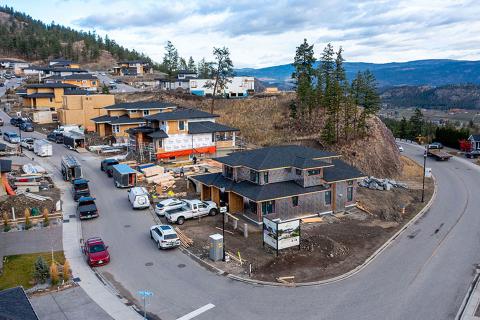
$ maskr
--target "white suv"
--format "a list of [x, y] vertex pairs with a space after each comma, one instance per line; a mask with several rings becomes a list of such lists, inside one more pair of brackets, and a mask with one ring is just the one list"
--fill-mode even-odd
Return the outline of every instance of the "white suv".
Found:
[[171, 199], [166, 199], [161, 201], [155, 205], [155, 213], [159, 216], [164, 216], [166, 211], [167, 211], [174, 208], [178, 208], [186, 204], [182, 200], [175, 198], [169, 198]]
[[157, 244], [158, 249], [174, 248], [180, 246], [180, 241], [174, 229], [169, 225], [155, 225], [150, 228], [150, 236], [153, 241]]

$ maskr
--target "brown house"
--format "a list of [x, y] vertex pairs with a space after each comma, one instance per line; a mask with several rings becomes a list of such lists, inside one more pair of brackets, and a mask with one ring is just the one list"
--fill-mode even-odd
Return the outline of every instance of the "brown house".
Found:
[[365, 176], [362, 172], [340, 160], [338, 155], [330, 152], [294, 145], [268, 147], [246, 151], [236, 152], [224, 157], [214, 158], [224, 166], [222, 172], [192, 176], [188, 179], [195, 184], [202, 200], [212, 200], [218, 204], [222, 202], [226, 204], [230, 213], [235, 214], [240, 214], [255, 223], [260, 224], [265, 216], [273, 218], [279, 218], [284, 221], [313, 216], [334, 212], [340, 212], [351, 206], [355, 206], [357, 181]]

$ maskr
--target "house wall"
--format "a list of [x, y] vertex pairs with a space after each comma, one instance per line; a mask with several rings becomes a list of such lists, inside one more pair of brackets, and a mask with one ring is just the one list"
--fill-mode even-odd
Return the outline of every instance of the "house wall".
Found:
[[[175, 151], [179, 150], [192, 149], [192, 135], [188, 134], [169, 134], [168, 138], [164, 139], [164, 147], [165, 151]], [[214, 146], [212, 141], [211, 134], [197, 134], [193, 136], [193, 148], [200, 148], [205, 147]]]
[[125, 110], [107, 110], [108, 115], [111, 116], [120, 116], [127, 115], [127, 111]]
[[[119, 131], [118, 133], [114, 133], [112, 134], [116, 137], [127, 137], [130, 135], [124, 131], [129, 129], [138, 127], [141, 124], [120, 124], [119, 127]], [[113, 130], [112, 131], [113, 133]]]
[[[232, 77], [228, 79], [232, 82], [227, 84], [225, 89], [221, 93], [217, 87], [217, 94], [224, 94], [230, 96], [238, 96], [238, 94], [242, 94], [243, 96], [247, 96], [247, 90], [254, 90], [254, 77]], [[191, 79], [189, 83], [190, 93], [203, 96], [206, 95], [213, 95], [213, 87], [209, 88], [206, 87], [208, 83], [214, 81], [209, 79]]]
[[96, 129], [95, 123], [90, 119], [107, 114], [107, 110], [103, 109], [103, 107], [114, 104], [114, 95], [67, 95], [63, 97], [62, 108], [58, 109], [59, 115], [59, 120], [61, 124], [76, 124], [84, 127], [89, 131], [95, 131]]
[[[313, 215], [321, 213], [331, 211], [333, 206], [325, 204], [325, 191], [322, 192], [317, 192], [298, 196], [298, 206], [293, 206], [293, 202], [292, 197], [277, 199], [275, 201], [275, 213], [279, 215], [282, 220], [290, 219], [295, 217]], [[261, 202], [260, 207], [261, 209]]]
[[232, 214], [240, 213], [243, 212], [243, 197], [240, 196], [232, 192], [228, 192], [228, 196], [229, 212]]
[[78, 86], [83, 89], [90, 90], [94, 90], [94, 91], [98, 90], [99, 86], [99, 80], [97, 79], [88, 79], [84, 80], [78, 79], [67, 79], [60, 81], [63, 83], [70, 84]]

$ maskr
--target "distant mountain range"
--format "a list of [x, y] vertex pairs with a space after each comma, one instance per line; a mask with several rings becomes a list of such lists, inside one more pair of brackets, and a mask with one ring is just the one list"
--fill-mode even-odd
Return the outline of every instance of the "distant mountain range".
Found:
[[[456, 60], [438, 59], [436, 60], [421, 60], [406, 62], [377, 64], [373, 63], [353, 62], [345, 62], [345, 67], [348, 79], [352, 79], [358, 71], [363, 71], [368, 69], [374, 73], [378, 82], [380, 88], [396, 86], [441, 86], [449, 84], [463, 84], [467, 83], [480, 84], [480, 61], [470, 61]], [[251, 68], [236, 69], [236, 75], [254, 76], [269, 86], [277, 86], [283, 89], [292, 88], [291, 75], [294, 70], [292, 64], [281, 65], [257, 69]]]

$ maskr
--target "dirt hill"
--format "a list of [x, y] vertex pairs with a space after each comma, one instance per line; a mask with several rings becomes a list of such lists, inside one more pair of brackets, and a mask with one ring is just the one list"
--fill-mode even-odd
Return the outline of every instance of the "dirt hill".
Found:
[[[319, 139], [320, 133], [311, 135], [306, 137], [300, 136], [289, 127], [288, 104], [294, 96], [293, 94], [283, 94], [269, 97], [252, 97], [245, 99], [222, 99], [216, 100], [214, 113], [220, 115], [219, 122], [239, 128], [241, 132], [241, 139], [248, 145], [262, 146], [278, 144], [295, 143], [324, 149]], [[368, 132], [366, 137], [351, 141], [347, 144], [339, 144], [327, 148], [342, 155], [344, 160], [362, 170], [365, 174], [380, 177], [398, 177], [402, 168], [399, 152], [392, 134], [379, 118], [375, 117], [368, 121]], [[120, 94], [116, 96], [116, 102], [153, 101], [169, 101], [179, 105], [209, 111], [211, 100], [200, 97], [177, 94], [173, 95], [162, 92], [143, 92], [131, 94]]]

